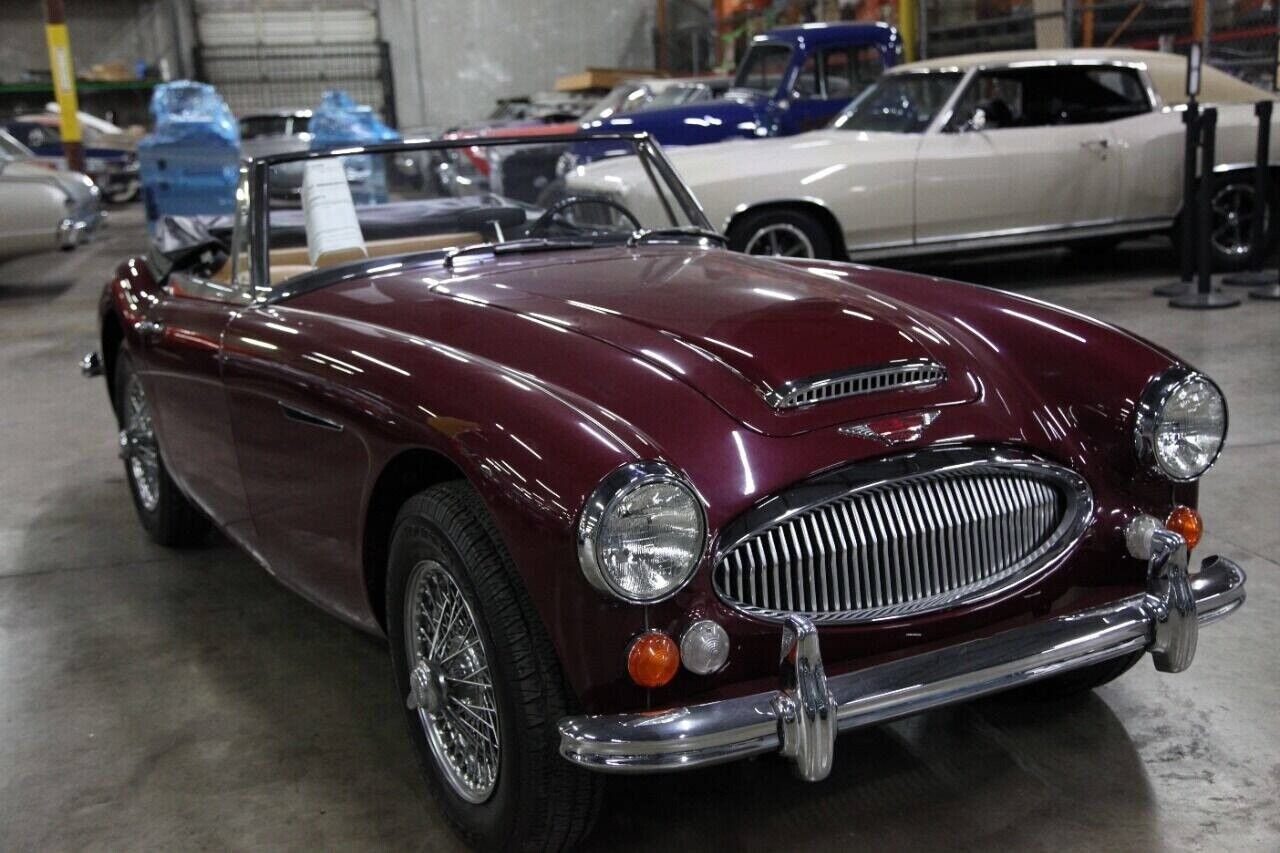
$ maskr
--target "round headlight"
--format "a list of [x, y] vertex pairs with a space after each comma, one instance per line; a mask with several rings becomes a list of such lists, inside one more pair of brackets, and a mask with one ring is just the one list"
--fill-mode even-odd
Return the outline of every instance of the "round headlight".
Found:
[[1152, 381], [1144, 392], [1138, 406], [1137, 446], [1140, 458], [1159, 474], [1176, 481], [1185, 482], [1197, 479], [1213, 464], [1222, 446], [1227, 427], [1227, 409], [1224, 397], [1214, 383], [1205, 376], [1185, 368], [1175, 368]]
[[579, 521], [578, 542], [580, 564], [588, 581], [597, 589], [631, 602], [648, 603], [659, 601], [675, 593], [690, 578], [704, 552], [706, 527], [702, 507], [694, 492], [672, 468], [656, 461], [628, 464], [608, 475], [588, 500]]

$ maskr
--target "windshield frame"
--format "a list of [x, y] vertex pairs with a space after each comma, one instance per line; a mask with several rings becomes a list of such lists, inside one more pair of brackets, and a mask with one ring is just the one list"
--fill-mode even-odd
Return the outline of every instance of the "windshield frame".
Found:
[[[442, 151], [475, 147], [547, 145], [609, 141], [633, 143], [634, 152], [647, 172], [652, 170], [665, 186], [658, 185], [660, 196], [664, 190], [670, 193], [670, 202], [676, 204], [694, 226], [716, 232], [701, 205], [665, 155], [656, 139], [646, 132], [631, 133], [589, 134], [575, 133], [541, 136], [532, 141], [526, 136], [465, 137], [457, 139], [411, 139], [399, 142], [335, 147], [321, 150], [285, 152], [247, 160], [244, 167], [249, 171], [249, 215], [246, 222], [248, 229], [250, 286], [256, 295], [255, 302], [275, 302], [287, 296], [313, 289], [309, 286], [274, 288], [269, 283], [270, 249], [268, 237], [270, 230], [269, 175], [273, 166], [339, 156], [393, 154], [424, 151]], [[303, 279], [313, 276], [325, 278], [322, 270], [297, 277]], [[510, 240], [483, 245], [501, 246]], [[370, 259], [371, 265], [377, 265], [380, 259]], [[441, 260], [448, 252], [439, 250]]]

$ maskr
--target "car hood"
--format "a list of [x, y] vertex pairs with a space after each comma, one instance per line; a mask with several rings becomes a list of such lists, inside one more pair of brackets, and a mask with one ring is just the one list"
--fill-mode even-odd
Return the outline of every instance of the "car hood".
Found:
[[94, 194], [92, 181], [87, 179], [82, 174], [63, 170], [54, 170], [34, 162], [18, 160], [6, 161], [3, 170], [3, 176], [8, 180], [21, 180], [46, 183], [56, 186], [77, 202], [90, 199]]
[[[535, 322], [521, 325], [520, 339], [496, 335], [466, 342], [468, 350], [520, 370], [531, 349], [564, 346], [567, 360], [589, 359], [607, 371], [608, 356], [586, 354], [562, 333], [588, 337], [642, 362], [664, 378], [687, 383], [750, 429], [769, 435], [792, 435], [826, 426], [897, 412], [960, 404], [976, 398], [976, 365], [966, 348], [952, 345], [951, 330], [938, 318], [814, 266], [814, 271], [716, 249], [650, 246], [631, 250], [601, 249], [538, 255], [510, 255], [460, 266], [456, 273], [398, 275], [378, 287], [385, 298], [375, 322], [427, 338], [440, 337], [443, 329], [458, 329], [464, 314], [450, 320], [448, 310], [420, 311], [405, 303], [421, 301], [425, 283], [434, 297], [464, 302], [468, 309], [511, 312]], [[791, 382], [883, 365], [903, 359], [931, 359], [947, 368], [947, 379], [937, 386], [876, 392], [792, 409], [776, 409], [766, 398]]]
[[582, 124], [582, 131], [590, 133], [628, 133], [646, 131], [671, 131], [682, 127], [692, 132], [704, 132], [714, 137], [756, 132], [766, 98], [740, 97], [735, 93], [720, 99], [657, 109], [648, 109]]

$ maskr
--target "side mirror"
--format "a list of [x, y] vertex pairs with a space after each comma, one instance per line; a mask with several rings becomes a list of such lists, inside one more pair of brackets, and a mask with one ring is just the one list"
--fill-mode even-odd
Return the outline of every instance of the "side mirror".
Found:
[[981, 107], [976, 107], [963, 127], [966, 132], [973, 131], [981, 131], [985, 129], [987, 125], [987, 117], [985, 109]]

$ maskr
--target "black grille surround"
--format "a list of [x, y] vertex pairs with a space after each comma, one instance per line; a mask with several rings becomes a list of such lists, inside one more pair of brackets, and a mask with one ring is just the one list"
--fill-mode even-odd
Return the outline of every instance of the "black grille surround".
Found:
[[996, 594], [1043, 570], [1081, 537], [1092, 515], [1093, 499], [1086, 482], [1072, 471], [1021, 451], [981, 448], [927, 450], [850, 465], [793, 486], [761, 502], [724, 528], [713, 567], [713, 586], [718, 597], [735, 610], [774, 622], [798, 612], [821, 624], [851, 624], [927, 613], [970, 603]]

